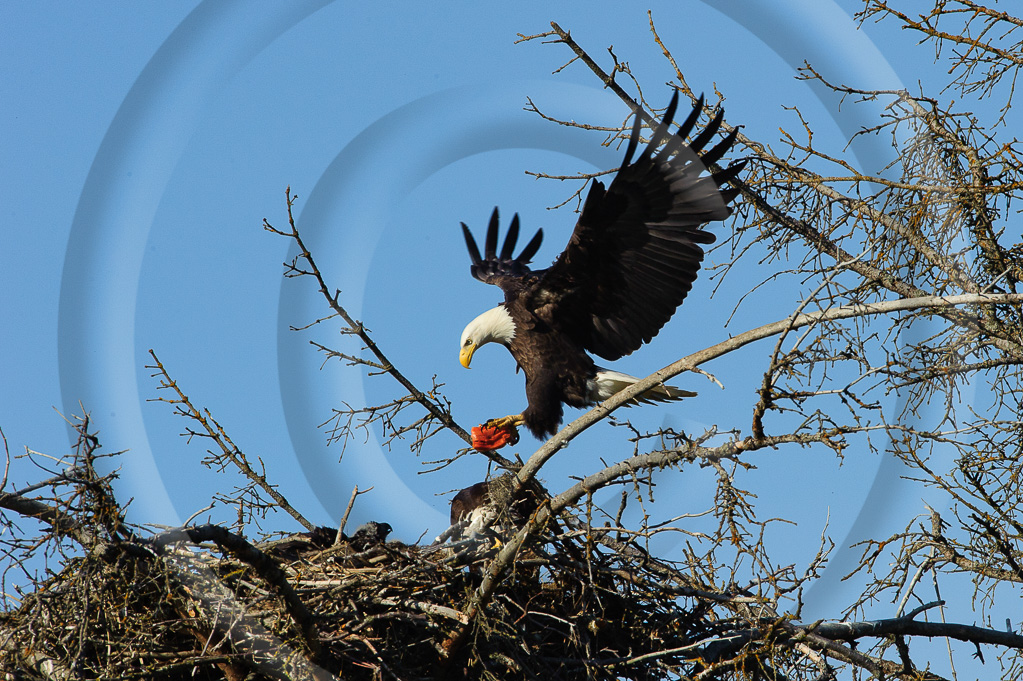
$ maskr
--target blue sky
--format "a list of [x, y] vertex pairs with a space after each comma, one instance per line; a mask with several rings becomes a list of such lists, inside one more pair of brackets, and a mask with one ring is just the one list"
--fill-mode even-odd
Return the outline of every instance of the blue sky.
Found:
[[[206, 506], [211, 494], [237, 482], [201, 467], [204, 445], [179, 437], [186, 423], [161, 402], [146, 364], [152, 347], [195, 404], [209, 408], [243, 450], [262, 460], [286, 497], [316, 523], [336, 523], [354, 483], [375, 490], [359, 499], [352, 521], [386, 520], [403, 541], [437, 534], [446, 524], [448, 493], [484, 477], [486, 460], [467, 456], [441, 473], [423, 474], [426, 461], [450, 456], [462, 443], [449, 435], [433, 438], [420, 460], [399, 446], [385, 451], [372, 435], [341, 452], [318, 427], [342, 401], [380, 403], [396, 393], [387, 378], [368, 380], [334, 363], [324, 366], [308, 340], [343, 345], [331, 324], [302, 335], [287, 331], [327, 312], [311, 282], [281, 279], [291, 244], [260, 229], [262, 218], [285, 225], [284, 188], [292, 186], [300, 225], [325, 273], [392, 358], [423, 388], [436, 376], [464, 427], [522, 409], [525, 396], [509, 355], [495, 346], [479, 353], [470, 372], [457, 364], [458, 335], [467, 321], [499, 301], [499, 291], [471, 279], [458, 225], [463, 220], [479, 235], [496, 204], [506, 220], [519, 211], [526, 233], [543, 226], [547, 240], [535, 262], [549, 262], [561, 250], [575, 221], [568, 209], [549, 211], [577, 187], [528, 177], [523, 170], [570, 174], [616, 166], [620, 152], [601, 148], [602, 135], [561, 129], [522, 110], [528, 96], [549, 114], [608, 125], [622, 122], [626, 109], [578, 62], [553, 75], [571, 56], [563, 45], [515, 44], [517, 33], [543, 33], [554, 19], [606, 66], [608, 45], [630, 64], [651, 103], [667, 103], [671, 72], [650, 35], [646, 11], [611, 3], [438, 4], [307, 2], [265, 5], [261, 14], [242, 2], [42, 4], [9, 5], [0, 52], [6, 65], [0, 107], [3, 128], [0, 371], [0, 423], [15, 455], [25, 447], [57, 456], [68, 450], [68, 433], [57, 412], [74, 413], [80, 400], [91, 413], [107, 451], [125, 450], [118, 489], [137, 521], [174, 525]], [[850, 16], [859, 3], [785, 0], [755, 6], [740, 2], [652, 2], [654, 21], [696, 91], [725, 93], [727, 120], [754, 138], [775, 142], [778, 128], [797, 126], [789, 106], [798, 105], [824, 140], [838, 150], [873, 111], [845, 105], [795, 79], [795, 67], [808, 60], [835, 80], [867, 88], [942, 83], [930, 47], [914, 47], [893, 25], [856, 27]], [[899, 471], [873, 454], [839, 463], [822, 451], [791, 451], [763, 460], [743, 481], [757, 494], [760, 515], [793, 517], [800, 525], [778, 529], [783, 562], [809, 559], [826, 524], [838, 544], [895, 529], [921, 509], [922, 491], [894, 500]], [[745, 328], [786, 315], [799, 295], [748, 306], [724, 329], [735, 301], [770, 273], [751, 270], [748, 281], [733, 276], [711, 297], [713, 283], [703, 275], [680, 313], [653, 343], [614, 367], [640, 376]], [[760, 375], [734, 359], [709, 369], [727, 386], [723, 391], [698, 376], [681, 376], [675, 383], [702, 391], [699, 401], [622, 414], [644, 428], [748, 428], [751, 389]], [[545, 478], [554, 492], [631, 448], [620, 431], [604, 428], [585, 434], [546, 469]], [[669, 515], [705, 510], [710, 500], [710, 477], [666, 475], [657, 489]], [[820, 608], [842, 600], [838, 565], [816, 597]], [[869, 167], [886, 156], [884, 139], [852, 148]], [[20, 460], [10, 475], [15, 488], [40, 476]], [[535, 441], [525, 436], [518, 450], [527, 457]], [[886, 513], [899, 521], [892, 527], [878, 524]], [[297, 530], [286, 518], [270, 526]]]

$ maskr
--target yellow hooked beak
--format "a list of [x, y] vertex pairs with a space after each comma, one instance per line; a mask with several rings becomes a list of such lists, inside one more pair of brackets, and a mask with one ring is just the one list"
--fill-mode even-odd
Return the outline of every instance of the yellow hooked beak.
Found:
[[470, 340], [460, 350], [459, 360], [463, 367], [470, 368], [472, 357], [477, 347], [475, 343]]

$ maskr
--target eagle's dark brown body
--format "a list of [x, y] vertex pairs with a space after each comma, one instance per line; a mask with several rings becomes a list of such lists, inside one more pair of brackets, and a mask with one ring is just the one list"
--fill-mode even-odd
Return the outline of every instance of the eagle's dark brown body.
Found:
[[[463, 332], [462, 361], [467, 367], [475, 348], [492, 340], [506, 345], [525, 374], [528, 406], [517, 419], [539, 438], [554, 434], [563, 418], [563, 403], [582, 408], [597, 400], [594, 381], [615, 373], [598, 368], [587, 351], [611, 361], [630, 353], [654, 337], [682, 303], [695, 280], [704, 255], [702, 245], [714, 242], [714, 235], [702, 229], [706, 222], [725, 219], [731, 212], [728, 204], [738, 190], [719, 188], [739, 175], [742, 162], [712, 174], [708, 170], [733, 143], [736, 131], [700, 155], [721, 124], [721, 113], [687, 146], [684, 141], [702, 108], [702, 99], [674, 136], [667, 131], [677, 105], [677, 93], [646, 149], [633, 161], [639, 141], [639, 122], [634, 126], [623, 164], [608, 188], [594, 180], [567, 248], [547, 270], [532, 270], [527, 266], [541, 244], [541, 229], [517, 257], [512, 257], [519, 231], [518, 215], [514, 217], [498, 255], [498, 213], [495, 208], [489, 227], [483, 257], [466, 225], [462, 224], [475, 278], [500, 287], [506, 295], [500, 308], [510, 316], [511, 323], [496, 309], [479, 316]], [[652, 399], [671, 399], [691, 393], [665, 388], [665, 394], [646, 396]]]
[[570, 336], [558, 332], [555, 327], [525, 305], [506, 305], [519, 332], [507, 347], [525, 375], [525, 388], [528, 404], [522, 415], [528, 428], [534, 433], [554, 434], [563, 418], [563, 403], [575, 407], [584, 407], [593, 402], [588, 393], [587, 386], [596, 373], [596, 366], [583, 347], [574, 342]]

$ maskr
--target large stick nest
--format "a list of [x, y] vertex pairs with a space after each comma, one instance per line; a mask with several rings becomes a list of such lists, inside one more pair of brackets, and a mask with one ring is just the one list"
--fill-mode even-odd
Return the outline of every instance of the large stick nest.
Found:
[[[630, 559], [593, 541], [593, 532], [562, 532], [552, 523], [520, 556], [492, 599], [470, 621], [463, 609], [483, 578], [497, 535], [422, 547], [393, 541], [362, 546], [328, 528], [254, 546], [218, 527], [208, 526], [142, 539], [123, 539], [97, 545], [90, 553], [74, 558], [26, 598], [20, 608], [3, 616], [0, 656], [4, 669], [19, 669], [6, 678], [30, 679], [117, 678], [211, 679], [329, 678], [324, 670], [345, 679], [491, 678], [495, 679], [658, 678], [680, 674], [681, 656], [664, 654], [708, 637], [713, 629], [707, 612], [683, 599], [640, 561], [641, 552], [628, 552]], [[463, 627], [469, 627], [462, 644], [452, 643]]]

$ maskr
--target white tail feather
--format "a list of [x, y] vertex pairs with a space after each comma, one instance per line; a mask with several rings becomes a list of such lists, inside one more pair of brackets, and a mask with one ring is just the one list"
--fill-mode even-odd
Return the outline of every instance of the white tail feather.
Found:
[[[589, 383], [588, 390], [591, 398], [595, 403], [603, 401], [615, 394], [637, 382], [642, 379], [621, 372], [599, 368], [596, 375]], [[668, 385], [657, 385], [645, 391], [636, 397], [631, 403], [639, 402], [643, 403], [672, 401], [697, 396], [695, 392], [684, 390]]]

